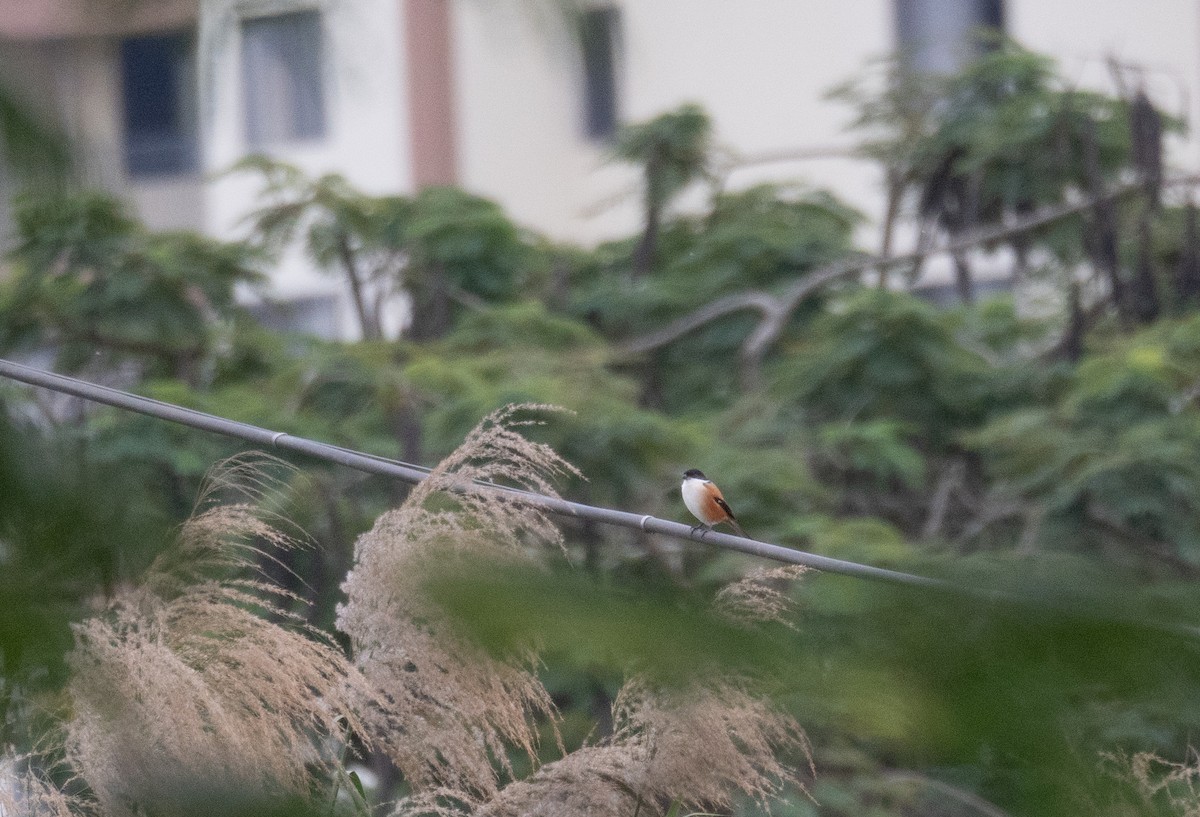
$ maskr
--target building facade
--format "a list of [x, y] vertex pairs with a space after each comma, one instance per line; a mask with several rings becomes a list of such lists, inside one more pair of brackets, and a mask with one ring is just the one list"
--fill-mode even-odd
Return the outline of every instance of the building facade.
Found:
[[[453, 0], [0, 0], [0, 80], [62, 124], [79, 152], [88, 181], [126, 195], [150, 227], [195, 229], [220, 237], [237, 236], [258, 192], [252, 176], [222, 173], [246, 154], [265, 153], [317, 174], [336, 171], [367, 192], [406, 192], [431, 184], [456, 184], [500, 202], [515, 220], [557, 239], [590, 244], [636, 229], [639, 195], [633, 170], [607, 161], [610, 138], [620, 123], [643, 120], [688, 101], [702, 104], [712, 116], [726, 184], [734, 189], [765, 181], [797, 181], [832, 190], [873, 217], [883, 200], [877, 169], [850, 156], [852, 110], [826, 97], [827, 90], [861, 72], [868, 61], [903, 46], [926, 70], [951, 70], [970, 56], [967, 34], [980, 25], [998, 26], [1021, 43], [1058, 58], [1068, 77], [1085, 86], [1112, 87], [1109, 58], [1140, 65], [1155, 101], [1195, 125], [1200, 87], [1200, 0], [1092, 0], [1084, 14], [1068, 0]], [[323, 333], [341, 334], [337, 284], [309, 267], [297, 253], [285, 258], [274, 275], [275, 295], [295, 302], [300, 323]], [[1200, 143], [1191, 136], [1171, 159], [1177, 166], [1196, 167]]]

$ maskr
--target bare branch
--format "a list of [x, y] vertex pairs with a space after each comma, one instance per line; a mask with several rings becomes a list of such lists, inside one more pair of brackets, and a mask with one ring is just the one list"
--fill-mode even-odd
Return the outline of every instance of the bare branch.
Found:
[[768, 319], [747, 337], [743, 345], [742, 358], [759, 362], [767, 350], [778, 338], [791, 314], [803, 300], [827, 284], [856, 272], [862, 272], [878, 264], [879, 259], [873, 256], [850, 256], [808, 275], [796, 282], [781, 295]]
[[952, 493], [955, 487], [963, 483], [966, 472], [966, 462], [960, 458], [955, 458], [947, 464], [938, 479], [930, 503], [929, 511], [922, 529], [921, 538], [925, 540], [933, 539], [940, 534], [946, 518]]
[[[1139, 182], [1127, 182], [1108, 189], [1101, 195], [1081, 198], [1076, 201], [1047, 206], [1032, 213], [998, 225], [974, 229], [941, 246], [886, 258], [865, 254], [853, 255], [806, 274], [776, 296], [757, 289], [722, 296], [673, 321], [660, 329], [633, 339], [618, 347], [621, 355], [637, 355], [667, 346], [685, 335], [714, 321], [745, 310], [754, 310], [762, 315], [760, 322], [744, 341], [740, 355], [747, 365], [756, 367], [781, 334], [794, 310], [810, 295], [832, 282], [873, 269], [880, 271], [918, 263], [932, 253], [957, 253], [1024, 234], [1093, 208], [1101, 201], [1113, 201], [1139, 192], [1143, 188]], [[1200, 184], [1200, 175], [1183, 175], [1167, 181], [1164, 186], [1184, 186]]]
[[826, 159], [862, 159], [861, 154], [854, 146], [828, 144], [796, 148], [784, 148], [747, 154], [731, 152], [721, 168], [727, 172], [760, 165]]
[[637, 354], [659, 348], [713, 320], [748, 309], [756, 309], [762, 313], [765, 318], [778, 308], [776, 298], [767, 293], [759, 291], [748, 291], [727, 296], [717, 299], [655, 332], [637, 339], [622, 347], [621, 351], [626, 354]]

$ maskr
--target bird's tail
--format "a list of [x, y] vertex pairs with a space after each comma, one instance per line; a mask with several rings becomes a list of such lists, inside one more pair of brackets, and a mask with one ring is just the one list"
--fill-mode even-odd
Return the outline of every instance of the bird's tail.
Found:
[[731, 516], [726, 520], [738, 535], [744, 538], [750, 538], [735, 519]]

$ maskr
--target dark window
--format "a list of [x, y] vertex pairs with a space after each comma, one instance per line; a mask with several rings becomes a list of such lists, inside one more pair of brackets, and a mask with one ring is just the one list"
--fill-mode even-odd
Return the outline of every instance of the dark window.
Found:
[[988, 31], [1001, 32], [1004, 28], [1003, 0], [895, 0], [895, 14], [897, 45], [902, 57], [911, 68], [927, 73], [946, 74], [957, 72], [988, 47], [988, 39], [981, 35]]
[[590, 138], [597, 139], [607, 138], [615, 132], [618, 122], [616, 67], [620, 17], [618, 8], [606, 7], [586, 10], [581, 14], [580, 29], [584, 77], [585, 131]]
[[325, 135], [326, 123], [323, 87], [321, 18], [317, 11], [304, 11], [282, 15], [244, 20], [242, 28], [242, 66], [245, 112], [246, 140], [254, 147], [277, 143], [321, 138]]
[[178, 33], [130, 38], [121, 42], [121, 59], [123, 94], [126, 168], [131, 176], [177, 174], [195, 171], [198, 167], [194, 41], [190, 34]]

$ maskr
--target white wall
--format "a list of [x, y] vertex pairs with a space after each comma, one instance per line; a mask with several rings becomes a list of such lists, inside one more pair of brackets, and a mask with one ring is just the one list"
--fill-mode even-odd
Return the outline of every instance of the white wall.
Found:
[[[623, 3], [619, 99], [623, 121], [641, 121], [689, 101], [700, 102], [713, 118], [716, 141], [726, 150], [745, 159], [850, 145], [845, 129], [849, 108], [823, 100], [828, 89], [858, 73], [869, 57], [887, 52], [891, 41], [891, 12], [888, 0], [797, 2], [793, 0], [659, 0]], [[456, 9], [463, 184], [503, 202], [517, 220], [537, 226], [556, 237], [590, 243], [630, 232], [638, 223], [638, 190], [633, 170], [607, 162], [605, 148], [583, 137], [580, 65], [570, 22], [550, 4], [533, 0], [457, 0]], [[831, 186], [858, 206], [873, 210], [878, 199], [874, 170], [852, 159], [826, 159], [746, 164], [730, 174], [731, 186], [742, 187], [765, 180], [804, 179], [816, 186]]]
[[[268, 146], [272, 155], [314, 176], [334, 172], [344, 175], [352, 184], [369, 193], [397, 192], [411, 187], [404, 67], [402, 50], [403, 30], [397, 0], [258, 0], [212, 0], [203, 4], [199, 33], [203, 165], [208, 174], [221, 174], [251, 150], [245, 138], [245, 112], [242, 97], [240, 22], [244, 17], [316, 8], [323, 12], [326, 134], [322, 139]], [[259, 184], [252, 174], [215, 177], [205, 190], [206, 229], [216, 235], [239, 235], [246, 232], [240, 221], [255, 207]], [[273, 273], [274, 292], [283, 298], [341, 292], [341, 282], [314, 269], [297, 250], [287, 254]]]
[[580, 231], [578, 212], [587, 204], [586, 184], [593, 168], [600, 163], [600, 152], [583, 140], [578, 56], [569, 22], [554, 3], [535, 0], [456, 0], [452, 20], [460, 180], [467, 190], [499, 200], [514, 219], [558, 237], [579, 237]]
[[[832, 87], [860, 73], [869, 58], [888, 52], [891, 42], [891, 8], [888, 0], [860, 0], [850, 3], [833, 0], [760, 0], [750, 3], [732, 3], [721, 0], [674, 0], [667, 2], [625, 4], [628, 27], [628, 117], [635, 122], [691, 99], [702, 102], [714, 119], [716, 141], [746, 160], [772, 154], [851, 146], [852, 138], [844, 131], [852, 113], [847, 106], [823, 98]], [[808, 160], [749, 166], [734, 172], [730, 180], [737, 187], [768, 179], [805, 178], [817, 186], [833, 186], [852, 201], [865, 206], [876, 200], [874, 179], [868, 169], [855, 162], [840, 160]]]
[[179, 230], [204, 231], [206, 190], [204, 179], [200, 175], [186, 174], [178, 176], [127, 180], [128, 188], [125, 195], [132, 201], [134, 211], [150, 230]]
[[[852, 145], [856, 137], [844, 130], [852, 112], [846, 104], [824, 98], [829, 88], [861, 73], [868, 61], [894, 49], [892, 0], [622, 0], [623, 36], [620, 101], [624, 121], [641, 121], [688, 101], [700, 101], [713, 117], [717, 143], [748, 160], [791, 152], [836, 152]], [[604, 150], [582, 138], [581, 80], [569, 23], [553, 0], [455, 0], [463, 184], [501, 201], [515, 218], [559, 238], [589, 243], [631, 232], [638, 223], [637, 180], [628, 169], [606, 163]], [[1083, 6], [1069, 0], [1007, 0], [1008, 30], [1020, 43], [1059, 59], [1067, 78], [1086, 86], [1114, 90], [1105, 58], [1110, 55], [1145, 66], [1148, 91], [1164, 109], [1185, 114], [1196, 132], [1200, 125], [1200, 0], [1095, 0]], [[877, 221], [882, 211], [881, 179], [873, 165], [849, 158], [827, 157], [744, 164], [729, 175], [729, 186], [739, 189], [761, 181], [802, 181], [829, 188]], [[1170, 154], [1174, 164], [1195, 168], [1200, 157], [1200, 140], [1193, 136]], [[877, 225], [864, 226], [859, 238], [872, 250], [879, 238]]]

